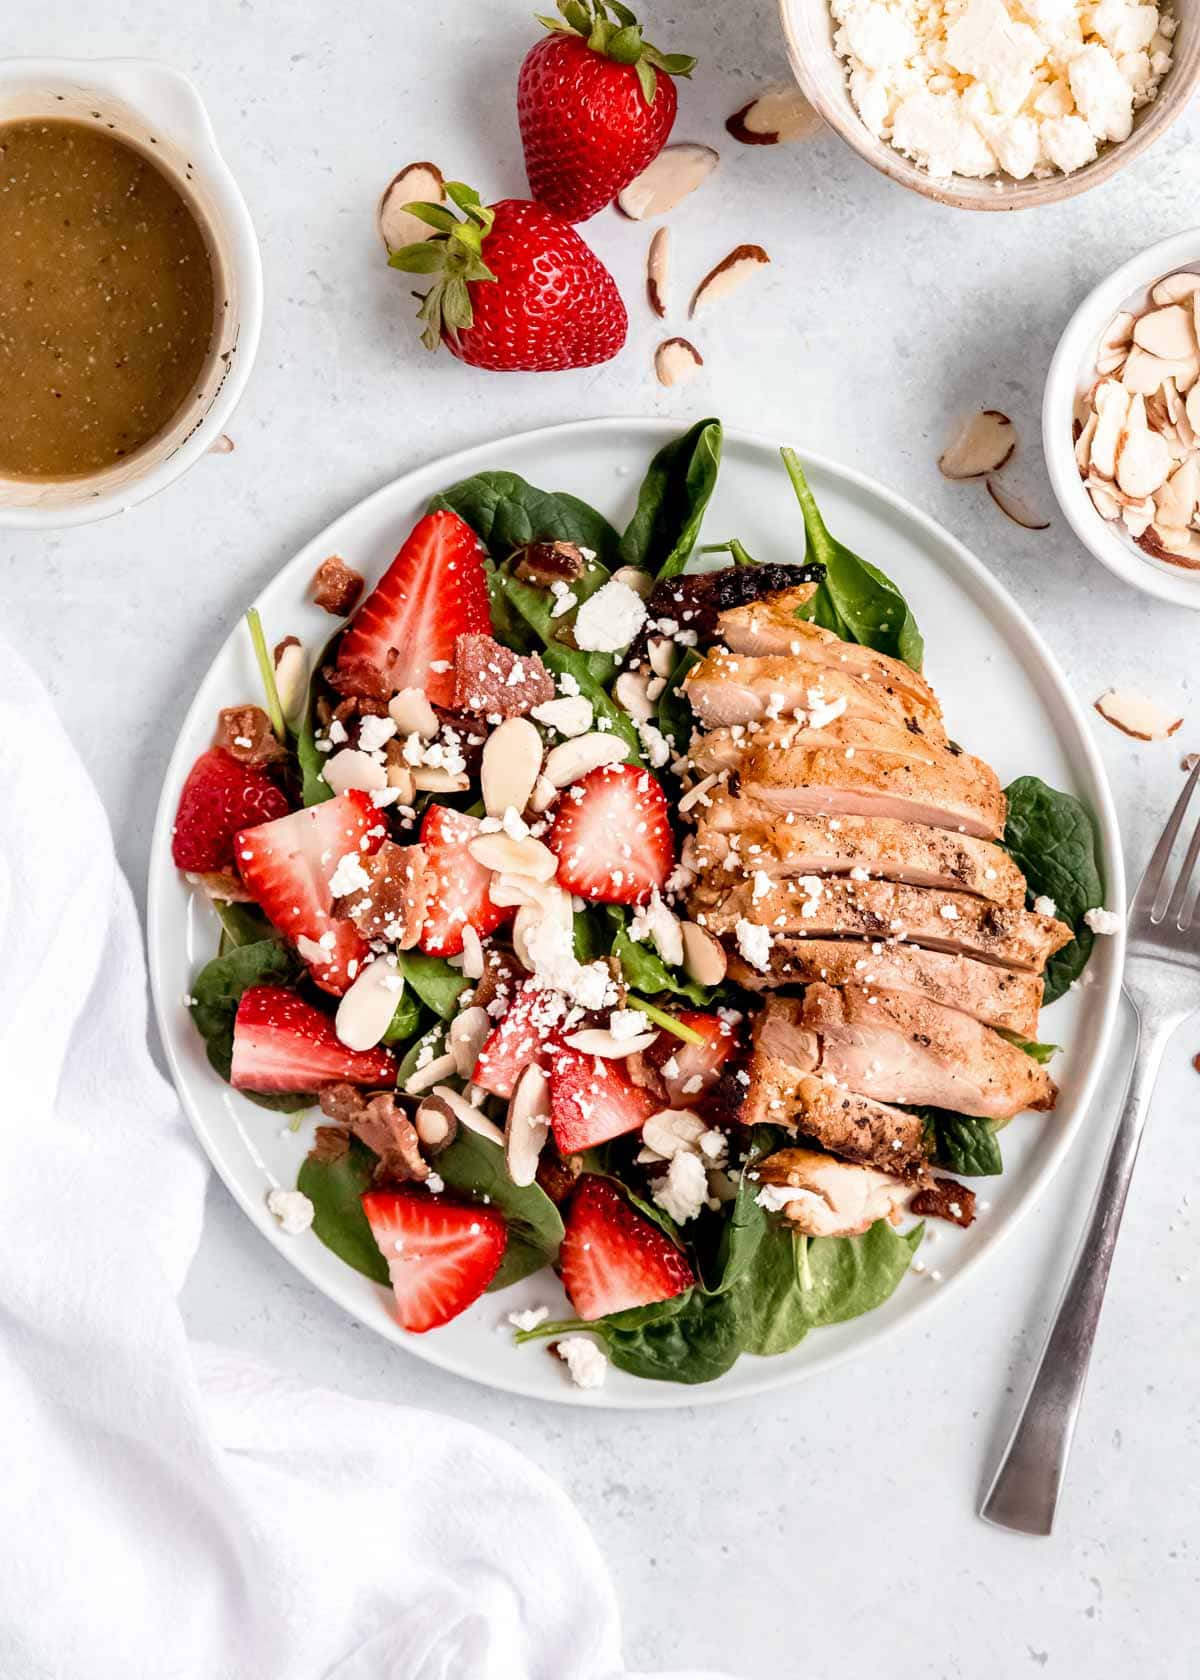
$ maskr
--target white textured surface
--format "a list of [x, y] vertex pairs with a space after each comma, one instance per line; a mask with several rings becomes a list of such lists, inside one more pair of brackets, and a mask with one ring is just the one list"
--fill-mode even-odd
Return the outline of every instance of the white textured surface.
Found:
[[[404, 161], [429, 156], [494, 196], [523, 189], [511, 86], [531, 28], [527, 4], [361, 0], [357, 6], [119, 3], [108, 10], [60, 1], [0, 20], [0, 53], [142, 53], [167, 58], [197, 78], [263, 238], [268, 310], [258, 370], [231, 430], [238, 446], [126, 521], [55, 537], [0, 536], [0, 612], [45, 675], [111, 809], [120, 853], [139, 892], [158, 780], [191, 691], [246, 597], [335, 512], [403, 467], [488, 436], [589, 413], [709, 413], [825, 451], [895, 484], [986, 558], [1044, 630], [1085, 701], [1112, 683], [1138, 684], [1186, 713], [1177, 742], [1140, 747], [1097, 722], [1135, 869], [1175, 790], [1180, 749], [1196, 745], [1195, 618], [1126, 589], [1089, 559], [1058, 516], [1049, 533], [1024, 533], [1002, 519], [979, 486], [946, 484], [934, 465], [955, 413], [976, 402], [1010, 412], [1028, 446], [1013, 474], [1049, 503], [1036, 446], [1041, 377], [1058, 333], [1082, 292], [1128, 254], [1196, 218], [1186, 149], [1200, 127], [1194, 115], [1110, 186], [1056, 209], [997, 219], [942, 210], [883, 181], [833, 139], [777, 150], [739, 148], [720, 131], [723, 117], [785, 68], [770, 0], [657, 7], [651, 38], [701, 55], [695, 86], [683, 89], [678, 136], [716, 142], [724, 155], [717, 176], [673, 217], [677, 331], [690, 282], [736, 242], [763, 242], [775, 266], [703, 326], [704, 379], [683, 392], [660, 393], [648, 371], [657, 329], [640, 302], [646, 231], [602, 215], [588, 232], [631, 302], [631, 344], [615, 365], [579, 375], [491, 378], [421, 353], [407, 321], [407, 281], [383, 269], [370, 224], [375, 193]], [[1078, 1220], [1091, 1164], [1079, 1151], [1036, 1220], [982, 1272], [974, 1291], [919, 1333], [792, 1393], [693, 1416], [574, 1415], [496, 1396], [430, 1370], [356, 1328], [283, 1268], [218, 1188], [187, 1301], [196, 1334], [260, 1349], [290, 1369], [367, 1395], [411, 1399], [487, 1423], [563, 1478], [595, 1525], [624, 1591], [633, 1659], [722, 1664], [747, 1676], [889, 1674], [998, 1680], [1026, 1672], [1185, 1675], [1198, 1570], [1194, 1217], [1183, 1199], [1196, 1162], [1197, 1027], [1177, 1040], [1128, 1214], [1057, 1537], [1032, 1542], [985, 1529], [971, 1511], [1030, 1366]]]

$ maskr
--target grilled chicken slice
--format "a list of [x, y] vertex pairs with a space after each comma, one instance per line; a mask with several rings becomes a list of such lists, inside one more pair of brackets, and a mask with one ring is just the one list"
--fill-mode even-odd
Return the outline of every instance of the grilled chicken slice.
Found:
[[860, 645], [844, 642], [832, 632], [794, 616], [806, 603], [813, 591], [787, 590], [722, 612], [717, 619], [718, 635], [732, 651], [750, 655], [804, 655], [819, 663], [908, 696], [909, 703], [940, 719], [941, 709], [934, 693], [922, 676], [904, 663]]
[[818, 1035], [820, 1071], [866, 1096], [885, 1102], [935, 1106], [982, 1118], [1007, 1119], [1026, 1109], [1049, 1110], [1055, 1105], [1056, 1089], [1046, 1070], [1024, 1052], [968, 1016], [912, 994], [850, 987], [838, 989], [821, 984], [809, 986], [802, 1000], [793, 1000], [803, 1030]]
[[1019, 907], [1026, 902], [1026, 881], [1015, 863], [1003, 849], [979, 838], [892, 819], [849, 816], [833, 819], [788, 813], [782, 816], [753, 801], [713, 789], [708, 805], [697, 807], [698, 830], [684, 842], [684, 862], [697, 873], [710, 869], [749, 873], [760, 869], [773, 878], [814, 874], [844, 874], [864, 868], [870, 876], [921, 886], [970, 893], [1001, 905]]
[[1044, 982], [1032, 973], [1014, 971], [957, 954], [923, 949], [907, 943], [862, 944], [855, 941], [776, 937], [771, 948], [769, 972], [761, 973], [732, 952], [729, 957], [728, 976], [749, 992], [823, 981], [833, 985], [856, 985], [917, 993], [949, 1008], [958, 1009], [985, 1024], [1029, 1039], [1036, 1036]]
[[879, 943], [898, 939], [930, 950], [957, 953], [1010, 968], [1041, 972], [1050, 956], [1074, 937], [1070, 927], [1030, 911], [997, 906], [961, 893], [945, 893], [883, 881], [857, 882], [847, 878], [810, 876], [774, 882], [765, 876], [729, 886], [720, 881], [698, 883], [688, 896], [692, 918], [717, 936], [733, 936], [740, 920], [771, 928], [773, 936], [854, 937]]
[[730, 789], [762, 802], [780, 812], [896, 818], [993, 840], [1003, 833], [1007, 805], [994, 770], [976, 758], [936, 747], [902, 729], [841, 719], [822, 730], [802, 728], [795, 723], [772, 722], [757, 727], [735, 725], [693, 738], [687, 758], [697, 777], [728, 771]]
[[864, 1232], [881, 1217], [896, 1223], [911, 1192], [903, 1182], [865, 1166], [845, 1162], [815, 1151], [797, 1148], [779, 1151], [763, 1160], [755, 1170], [762, 1184], [756, 1199], [769, 1210], [778, 1211], [793, 1229], [813, 1237], [854, 1236]]
[[904, 728], [941, 746], [946, 744], [945, 730], [937, 711], [916, 705], [910, 695], [882, 682], [860, 679], [837, 666], [823, 665], [805, 655], [747, 656], [714, 647], [685, 679], [684, 690], [700, 723], [707, 728], [804, 715], [831, 720], [838, 715]]
[[891, 1176], [924, 1182], [928, 1176], [925, 1124], [921, 1116], [866, 1099], [815, 1075], [803, 1075], [796, 1083], [793, 1112], [781, 1122], [840, 1157], [877, 1168]]

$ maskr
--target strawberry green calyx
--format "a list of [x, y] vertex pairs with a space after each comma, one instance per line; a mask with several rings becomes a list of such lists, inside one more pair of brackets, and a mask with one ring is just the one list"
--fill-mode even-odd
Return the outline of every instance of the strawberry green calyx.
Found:
[[455, 206], [464, 213], [461, 220], [446, 205], [423, 202], [406, 203], [403, 209], [436, 231], [428, 239], [399, 248], [389, 255], [389, 266], [403, 271], [438, 276], [428, 293], [422, 294], [418, 316], [425, 324], [422, 341], [429, 350], [437, 350], [445, 332], [457, 341], [458, 334], [472, 325], [473, 315], [467, 284], [472, 281], [494, 281], [496, 277], [483, 260], [482, 245], [494, 222], [494, 214], [471, 187], [459, 182], [447, 182], [444, 189]]
[[574, 34], [584, 39], [591, 50], [616, 62], [634, 68], [647, 104], [653, 104], [657, 87], [657, 70], [672, 76], [689, 77], [696, 61], [693, 56], [682, 54], [665, 54], [643, 39], [641, 27], [632, 11], [618, 0], [557, 0], [558, 18], [538, 14], [538, 21], [552, 31]]

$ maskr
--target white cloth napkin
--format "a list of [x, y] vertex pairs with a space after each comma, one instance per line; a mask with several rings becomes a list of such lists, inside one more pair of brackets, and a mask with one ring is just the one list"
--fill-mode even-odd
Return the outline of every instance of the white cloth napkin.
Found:
[[604, 1680], [624, 1674], [612, 1584], [587, 1529], [560, 1489], [525, 1458], [485, 1433], [448, 1418], [308, 1388], [234, 1354], [188, 1344], [176, 1300], [200, 1235], [206, 1167], [175, 1101], [146, 1052], [145, 968], [135, 913], [99, 800], [33, 672], [0, 641], [0, 1534], [0, 1676], [18, 1680], [534, 1680]]

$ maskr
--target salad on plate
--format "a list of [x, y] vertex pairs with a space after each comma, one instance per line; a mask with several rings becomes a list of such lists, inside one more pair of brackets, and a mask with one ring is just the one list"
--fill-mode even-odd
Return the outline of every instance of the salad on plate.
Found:
[[392, 1291], [400, 1325], [433, 1332], [492, 1291], [552, 1267], [574, 1314], [512, 1313], [517, 1341], [545, 1339], [585, 1387], [602, 1381], [607, 1360], [641, 1377], [694, 1384], [720, 1377], [741, 1354], [771, 1355], [885, 1302], [913, 1263], [928, 1219], [973, 1222], [973, 1179], [1002, 1171], [1000, 1129], [1018, 1114], [1056, 1103], [1038, 1012], [1081, 976], [1103, 913], [1092, 821], [1082, 803], [1028, 775], [1002, 790], [994, 771], [948, 736], [913, 613], [894, 582], [827, 531], [796, 455], [781, 451], [800, 509], [783, 557], [752, 557], [737, 539], [698, 544], [720, 465], [721, 425], [707, 419], [667, 444], [650, 463], [624, 532], [582, 501], [499, 470], [476, 474], [436, 495], [373, 590], [337, 555], [319, 567], [313, 593], [338, 621], [323, 649], [269, 641], [255, 611], [247, 615], [264, 687], [259, 702], [233, 696], [181, 790], [172, 857], [220, 916], [220, 947], [193, 980], [188, 1006], [215, 1073], [265, 1109], [321, 1112], [295, 1188], [269, 1192], [278, 1222]]

